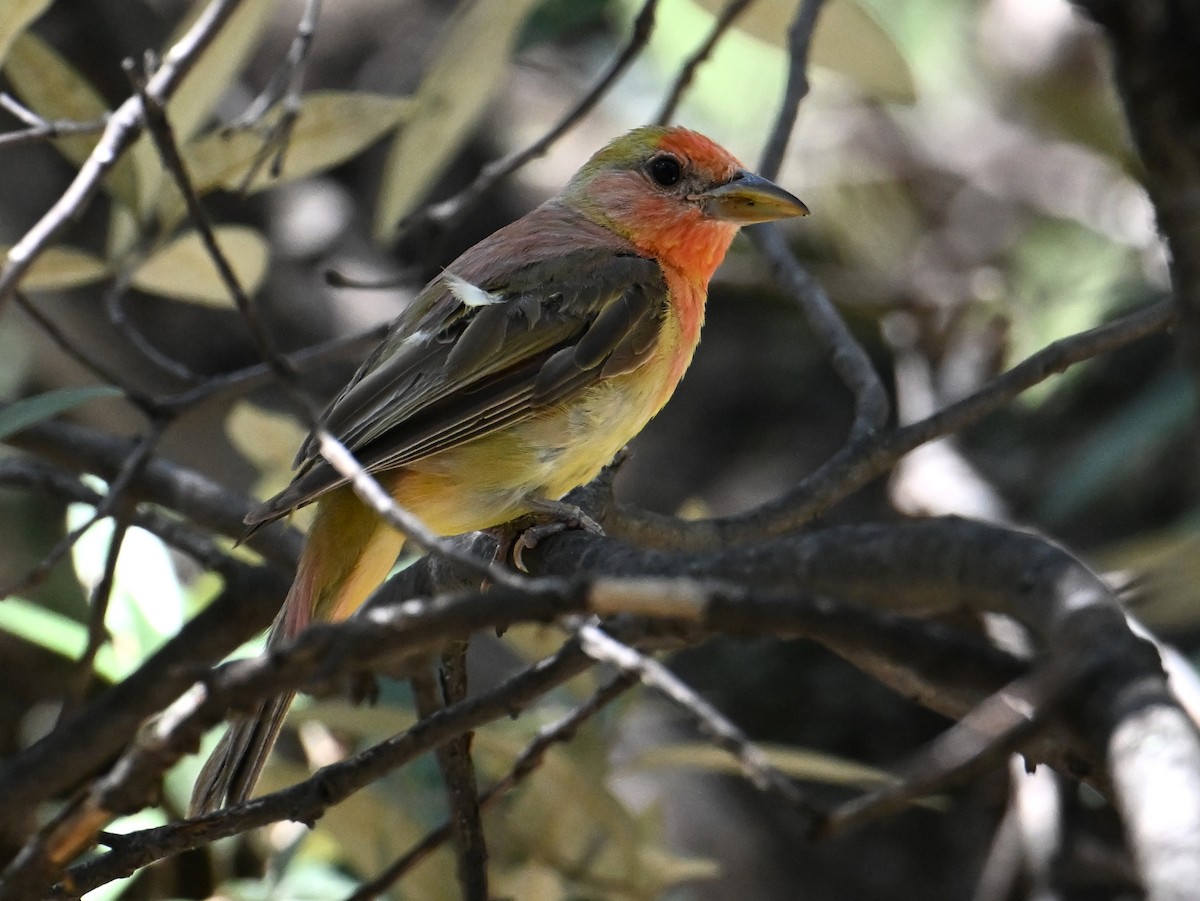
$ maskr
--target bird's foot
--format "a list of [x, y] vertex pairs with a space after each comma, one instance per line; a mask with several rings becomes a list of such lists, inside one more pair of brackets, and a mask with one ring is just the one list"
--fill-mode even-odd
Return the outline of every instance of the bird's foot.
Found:
[[528, 569], [523, 561], [523, 553], [534, 548], [543, 540], [553, 534], [568, 530], [581, 530], [597, 535], [604, 535], [604, 530], [598, 523], [578, 506], [561, 501], [548, 500], [544, 498], [532, 497], [527, 499], [527, 504], [534, 515], [545, 517], [545, 521], [537, 523], [521, 531], [512, 544], [511, 551], [513, 562], [520, 571], [528, 573]]

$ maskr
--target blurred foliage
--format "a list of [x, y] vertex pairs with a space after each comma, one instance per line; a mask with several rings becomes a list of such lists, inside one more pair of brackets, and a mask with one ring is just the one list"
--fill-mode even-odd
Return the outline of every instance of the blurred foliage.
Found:
[[[899, 397], [899, 407], [933, 408], [956, 399], [1036, 349], [1162, 292], [1166, 270], [1096, 34], [1060, 0], [829, 0], [814, 37], [812, 84], [782, 177], [815, 211], [792, 235], [810, 266], [852, 321], [882, 369], [890, 374], [901, 331], [927, 370], [929, 397]], [[557, 150], [490, 195], [472, 222], [414, 260], [388, 246], [407, 215], [473, 179], [482, 160], [553, 123], [625, 41], [641, 0], [326, 3], [294, 129], [280, 158], [266, 140], [286, 112], [274, 101], [257, 123], [234, 123], [279, 65], [299, 14], [297, 3], [246, 0], [167, 107], [185, 162], [243, 285], [289, 341], [309, 343], [394, 316], [409, 291], [333, 291], [320, 278], [327, 265], [378, 277], [410, 266], [427, 277], [463, 245], [528, 208], [540, 190], [614, 133], [654, 116], [679, 68], [709, 33], [721, 0], [661, 0], [654, 37], [639, 63]], [[775, 851], [794, 837], [772, 808], [691, 773], [721, 767], [674, 722], [641, 731], [632, 702], [595, 721], [487, 816], [496, 895], [525, 899], [792, 897], [798, 879], [818, 898], [965, 897], [986, 848], [998, 801], [988, 784], [921, 831], [902, 826], [808, 854]], [[960, 452], [1026, 522], [1047, 528], [1130, 575], [1152, 620], [1184, 637], [1197, 635], [1195, 384], [1156, 349], [1113, 356], [1041, 385], [1005, 414], [960, 437]], [[622, 492], [664, 508], [729, 512], [779, 493], [841, 443], [847, 397], [787, 304], [774, 297], [743, 247], [736, 248], [715, 286], [707, 338], [677, 399], [647, 431], [622, 475]], [[146, 135], [111, 172], [97, 207], [36, 263], [23, 285], [83, 343], [151, 391], [178, 387], [176, 378], [136, 353], [103, 295], [118, 281], [136, 289], [122, 313], [153, 341], [204, 373], [252, 363], [255, 353]], [[201, 870], [160, 867], [88, 897], [342, 898], [404, 851], [446, 815], [435, 768], [427, 762], [373, 784], [307, 830], [279, 827], [213, 848]], [[847, 668], [808, 649], [726, 643], [689, 652], [690, 665], [733, 718], [793, 744], [779, 758], [830, 789], [868, 776], [845, 758], [899, 759], [934, 728], [931, 718], [869, 693]], [[127, 35], [150, 35], [163, 51], [188, 23], [167, 21], [178, 4], [0, 1], [2, 88], [45, 119], [97, 122], [120, 100], [94, 46], [119, 59]], [[1, 692], [21, 707], [0, 737], [9, 750], [44, 732], [88, 636], [80, 604], [105, 564], [112, 526], [99, 522], [74, 546], [73, 569], [0, 606], [0, 631], [42, 654], [31, 671], [13, 662]], [[686, 95], [678, 119], [713, 134], [752, 165], [779, 107], [786, 74], [786, 32], [798, 0], [759, 0], [721, 41]], [[216, 579], [135, 528], [124, 539], [94, 675], [104, 683], [126, 675], [214, 593]], [[173, 426], [167, 453], [250, 493], [270, 493], [285, 481], [302, 430], [270, 391], [207, 403]], [[0, 391], [17, 402], [0, 413], [0, 436], [66, 411], [118, 434], [132, 429], [77, 366], [11, 311], [0, 329]], [[263, 782], [270, 789], [412, 722], [408, 696], [386, 683], [379, 707], [355, 708], [327, 701], [297, 708]], [[0, 236], [11, 245], [54, 199], [99, 138], [89, 132], [32, 148], [0, 148]], [[14, 581], [89, 510], [33, 504], [4, 495], [0, 535], [15, 550], [2, 575]], [[481, 730], [475, 744], [485, 785], [502, 774], [535, 731], [595, 687], [590, 677], [557, 692], [523, 717]], [[444, 850], [413, 871], [391, 898], [454, 898], [453, 861]], [[183, 811], [199, 758], [188, 758], [166, 777], [163, 807], [113, 825], [114, 833], [163, 822]], [[513, 629], [482, 678], [487, 681], [558, 646], [558, 633]], [[875, 485], [829, 516], [896, 516], [883, 485]], [[675, 772], [641, 794], [628, 789], [638, 759]], [[330, 391], [355, 363], [347, 357], [313, 375]], [[633, 747], [631, 766], [614, 765], [614, 751]], [[703, 842], [726, 827], [745, 840]]]

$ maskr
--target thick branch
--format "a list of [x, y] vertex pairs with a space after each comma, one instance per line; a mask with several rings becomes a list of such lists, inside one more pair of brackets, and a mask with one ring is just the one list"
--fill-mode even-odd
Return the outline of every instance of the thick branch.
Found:
[[1102, 25], [1112, 45], [1116, 80], [1132, 137], [1145, 167], [1145, 180], [1162, 234], [1169, 248], [1172, 284], [1182, 316], [1184, 347], [1194, 371], [1200, 376], [1200, 137], [1200, 81], [1196, 77], [1196, 61], [1200, 54], [1200, 7], [1190, 0], [1075, 0]]
[[[245, 530], [243, 518], [252, 506], [248, 498], [219, 484], [196, 471], [154, 456], [130, 485], [129, 495], [139, 500], [152, 502], [176, 511], [202, 527], [234, 539], [240, 538]], [[97, 474], [108, 480], [115, 479], [137, 442], [85, 426], [58, 421], [46, 421], [5, 439], [7, 443], [76, 472]], [[280, 524], [257, 530], [245, 543], [286, 572], [293, 572], [299, 555], [301, 537], [295, 530]]]

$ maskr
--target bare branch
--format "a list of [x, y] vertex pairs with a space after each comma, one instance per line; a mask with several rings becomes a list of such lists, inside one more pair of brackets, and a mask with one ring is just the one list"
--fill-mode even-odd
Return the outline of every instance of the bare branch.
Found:
[[[157, 427], [136, 439], [128, 457], [124, 460], [105, 496], [88, 520], [61, 538], [31, 571], [13, 583], [0, 588], [0, 598], [27, 591], [30, 587], [40, 584], [60, 561], [69, 553], [82, 535], [96, 523], [114, 514], [119, 506], [126, 502], [131, 484], [138, 477], [160, 437], [160, 431]], [[93, 624], [93, 629], [99, 630], [101, 626]]]
[[1058, 675], [1050, 669], [1040, 669], [1020, 678], [990, 697], [926, 747], [905, 767], [907, 774], [898, 782], [889, 784], [839, 807], [822, 824], [821, 835], [831, 835], [843, 832], [902, 809], [916, 799], [946, 787], [952, 782], [993, 768], [1023, 742], [1037, 725], [1048, 717], [1062, 686]]
[[[571, 740], [581, 725], [637, 683], [636, 679], [619, 675], [597, 691], [585, 702], [557, 721], [541, 728], [533, 740], [519, 755], [509, 772], [479, 797], [479, 805], [484, 810], [534, 772], [554, 744]], [[451, 837], [451, 824], [447, 821], [433, 831], [376, 877], [360, 886], [344, 901], [370, 901], [385, 892], [417, 864]]]
[[[149, 501], [178, 512], [198, 525], [237, 540], [245, 531], [243, 519], [253, 504], [244, 495], [226, 488], [200, 472], [154, 457], [133, 481], [130, 494], [138, 500]], [[134, 445], [129, 439], [110, 435], [86, 426], [58, 421], [45, 421], [8, 438], [6, 443], [79, 473], [95, 473], [108, 480], [114, 479], [121, 470]], [[257, 531], [246, 540], [247, 544], [281, 569], [294, 573], [301, 540], [298, 532], [281, 523]]]
[[26, 129], [0, 134], [0, 149], [76, 135], [95, 133], [104, 130], [107, 119], [91, 122], [83, 122], [68, 120], [47, 120], [26, 107], [6, 92], [0, 92], [0, 107], [28, 125]]
[[5, 798], [10, 824], [22, 824], [38, 803], [74, 787], [116, 753], [134, 736], [144, 720], [176, 699], [212, 661], [216, 661], [269, 625], [287, 587], [276, 574], [260, 566], [227, 570], [225, 587], [220, 596], [156, 652], [131, 676], [104, 691], [53, 732], [4, 761], [0, 769], [0, 794]]
[[139, 441], [87, 524], [76, 531], [80, 534], [105, 517], [112, 516], [113, 526], [101, 579], [91, 592], [88, 621], [87, 644], [76, 665], [75, 691], [66, 697], [58, 722], [65, 722], [78, 706], [93, 678], [95, 659], [100, 649], [110, 638], [105, 622], [115, 579], [117, 561], [130, 524], [133, 504], [128, 501], [128, 492], [133, 481], [144, 468], [161, 436], [161, 427], [156, 424]]
[[[470, 751], [473, 733], [467, 732], [440, 746], [435, 753], [449, 799], [451, 831], [456, 848], [458, 878], [464, 901], [488, 901], [487, 847], [481, 818], [476, 777]], [[465, 699], [467, 693], [466, 674], [466, 641], [451, 642], [442, 654], [441, 691], [427, 671], [420, 671], [410, 679], [417, 711], [421, 718], [425, 718], [444, 708]]]
[[155, 402], [126, 380], [123, 373], [105, 364], [84, 346], [71, 338], [48, 316], [33, 303], [29, 299], [23, 292], [15, 291], [14, 298], [16, 303], [42, 330], [53, 342], [72, 358], [102, 380], [121, 389], [129, 401], [148, 413], [156, 409]]
[[[232, 266], [217, 242], [211, 223], [190, 179], [163, 106], [149, 91], [149, 84], [137, 76], [130, 62], [126, 60], [126, 70], [130, 74], [142, 103], [145, 125], [158, 150], [166, 171], [170, 174], [184, 199], [187, 210], [207, 253], [246, 324], [263, 358], [283, 383], [287, 385], [299, 399], [305, 400], [299, 392], [297, 374], [277, 348], [273, 334], [242, 287]], [[309, 416], [316, 418], [314, 409]]]
[[485, 165], [473, 182], [452, 197], [415, 214], [401, 225], [401, 234], [408, 234], [424, 229], [447, 230], [462, 222], [494, 186], [534, 159], [545, 153], [555, 142], [592, 109], [640, 53], [648, 42], [653, 30], [658, 0], [645, 0], [633, 24], [632, 34], [617, 56], [589, 91], [545, 134], [526, 148]]
[[[864, 439], [859, 446], [845, 445], [807, 478], [779, 498], [745, 514], [716, 519], [685, 522], [618, 505], [614, 514], [599, 517], [609, 535], [645, 546], [696, 550], [749, 542], [799, 528], [892, 467], [902, 456], [928, 441], [976, 423], [1029, 388], [1066, 369], [1170, 327], [1178, 315], [1171, 301], [1160, 301], [1103, 325], [1056, 341], [1004, 372], [967, 397], [920, 421]], [[592, 504], [585, 497], [579, 504], [588, 509]]]
[[321, 0], [306, 0], [305, 7], [283, 64], [276, 71], [265, 89], [243, 113], [227, 127], [227, 131], [256, 127], [278, 101], [282, 100], [281, 114], [265, 129], [263, 146], [252, 162], [242, 182], [241, 191], [247, 190], [266, 161], [271, 158], [271, 177], [278, 177], [282, 172], [288, 146], [301, 109], [301, 92], [310, 52], [320, 13]]
[[787, 146], [798, 114], [800, 104], [807, 95], [809, 87], [807, 75], [808, 61], [813, 31], [824, 0], [802, 0], [789, 30], [789, 66], [784, 98], [771, 135], [764, 150], [758, 171], [766, 177], [773, 179], [777, 177], [782, 165]]
[[[326, 809], [382, 775], [408, 763], [454, 737], [531, 704], [549, 690], [589, 667], [590, 659], [572, 642], [557, 654], [516, 675], [489, 692], [438, 711], [405, 732], [338, 763], [324, 767], [312, 777], [292, 787], [202, 817], [128, 835], [122, 848], [71, 869], [72, 888], [87, 891], [162, 858], [284, 818], [310, 823], [321, 816]], [[268, 675], [267, 661], [259, 658], [247, 661], [236, 671], [228, 667], [210, 682], [207, 697], [174, 729], [192, 732], [220, 719], [225, 695]], [[318, 662], [310, 656], [305, 663], [309, 673], [316, 669]], [[306, 633], [306, 641], [315, 633], [341, 627], [326, 627]], [[183, 735], [165, 737], [173, 743], [185, 741]]]
[[694, 78], [697, 70], [711, 55], [717, 44], [734, 23], [736, 19], [754, 0], [729, 0], [721, 10], [704, 42], [683, 65], [662, 108], [655, 118], [655, 122], [660, 125], [666, 125], [672, 119], [682, 97]]
[[610, 636], [594, 623], [583, 622], [572, 628], [587, 654], [598, 662], [610, 664], [626, 675], [636, 676], [642, 684], [655, 689], [692, 716], [701, 730], [720, 748], [733, 756], [747, 779], [758, 789], [779, 796], [810, 829], [815, 821], [816, 812], [811, 801], [786, 777], [771, 764], [767, 755], [746, 736], [744, 732], [658, 662]]

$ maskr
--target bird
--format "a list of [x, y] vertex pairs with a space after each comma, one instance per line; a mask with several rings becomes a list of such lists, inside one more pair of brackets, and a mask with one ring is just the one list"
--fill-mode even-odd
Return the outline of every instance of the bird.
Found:
[[[642, 126], [612, 140], [585, 163], [559, 194], [468, 249], [423, 288], [320, 417], [320, 424], [346, 446], [396, 502], [441, 536], [492, 528], [532, 511], [550, 510], [568, 491], [593, 479], [668, 401], [694, 356], [703, 323], [709, 282], [742, 225], [807, 215], [805, 204], [775, 183], [744, 168], [731, 153], [701, 133], [678, 126]], [[245, 517], [251, 531], [314, 502], [317, 506], [293, 583], [267, 642], [272, 646], [295, 637], [310, 623], [348, 617], [386, 579], [406, 539], [358, 498], [345, 479], [321, 455], [315, 433], [300, 447], [291, 484]], [[252, 717], [234, 721], [206, 763], [194, 788], [190, 812], [202, 813], [248, 799], [295, 695], [268, 700]]]

